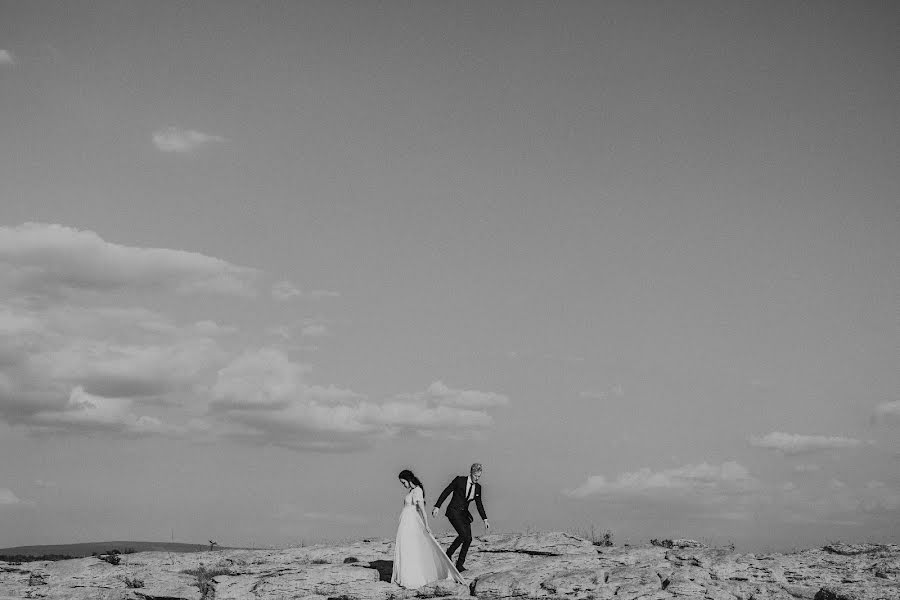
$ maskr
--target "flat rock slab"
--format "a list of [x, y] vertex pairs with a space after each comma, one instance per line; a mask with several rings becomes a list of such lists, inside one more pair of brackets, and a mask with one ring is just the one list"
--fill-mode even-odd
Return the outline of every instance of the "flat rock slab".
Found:
[[[78, 600], [203, 600], [203, 586], [208, 600], [287, 600], [407, 600], [422, 598], [471, 598], [523, 600], [693, 600], [900, 600], [900, 545], [838, 544], [786, 554], [742, 554], [680, 541], [667, 546], [599, 547], [586, 540], [564, 533], [523, 534], [493, 534], [474, 539], [464, 573], [469, 585], [439, 582], [411, 591], [390, 583], [393, 560], [393, 539], [368, 540], [348, 544], [265, 550], [228, 550], [182, 554], [151, 552], [123, 555], [120, 565], [111, 565], [94, 557], [55, 562], [41, 561], [17, 565], [0, 562], [0, 600], [31, 598]], [[452, 534], [437, 538], [445, 548], [452, 542]]]

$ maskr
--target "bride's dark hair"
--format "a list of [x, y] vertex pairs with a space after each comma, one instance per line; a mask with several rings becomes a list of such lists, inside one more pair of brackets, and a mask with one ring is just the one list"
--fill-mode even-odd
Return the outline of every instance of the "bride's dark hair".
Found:
[[422, 489], [423, 495], [423, 499], [425, 494], [424, 487], [419, 479], [415, 475], [413, 472], [407, 469], [404, 469], [399, 473], [398, 478], [410, 482], [413, 486], [417, 486]]

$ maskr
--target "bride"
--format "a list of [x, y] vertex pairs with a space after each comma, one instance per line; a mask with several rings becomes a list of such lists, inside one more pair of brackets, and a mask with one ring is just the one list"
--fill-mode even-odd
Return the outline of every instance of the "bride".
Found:
[[417, 588], [429, 583], [441, 580], [451, 580], [461, 583], [465, 581], [434, 537], [427, 522], [423, 487], [419, 479], [409, 470], [404, 470], [398, 474], [400, 482], [408, 491], [404, 499], [404, 506], [401, 512], [395, 545], [392, 582], [406, 588]]

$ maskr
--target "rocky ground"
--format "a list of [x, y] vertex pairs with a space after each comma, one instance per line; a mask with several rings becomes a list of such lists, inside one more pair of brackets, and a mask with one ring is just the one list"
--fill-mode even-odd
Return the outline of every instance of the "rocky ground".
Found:
[[[839, 544], [788, 554], [740, 554], [680, 539], [670, 546], [601, 547], [565, 533], [487, 535], [475, 540], [467, 561], [469, 586], [443, 582], [412, 591], [390, 584], [393, 550], [393, 540], [363, 541], [346, 545], [304, 547], [279, 550], [229, 550], [183, 554], [148, 552], [125, 555], [117, 566], [94, 557], [56, 562], [0, 563], [0, 600], [27, 598], [104, 600], [215, 600], [250, 599], [273, 600], [403, 600], [415, 598], [548, 599], [563, 598], [581, 600], [658, 600], [669, 599], [742, 600], [900, 600], [900, 545]], [[447, 547], [452, 537], [438, 538]]]

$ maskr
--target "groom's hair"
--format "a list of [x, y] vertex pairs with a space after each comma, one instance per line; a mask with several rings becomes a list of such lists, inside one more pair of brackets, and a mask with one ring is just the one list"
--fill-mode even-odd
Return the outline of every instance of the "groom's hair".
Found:
[[470, 473], [474, 474], [475, 473], [481, 473], [483, 470], [481, 463], [473, 463], [470, 468]]

